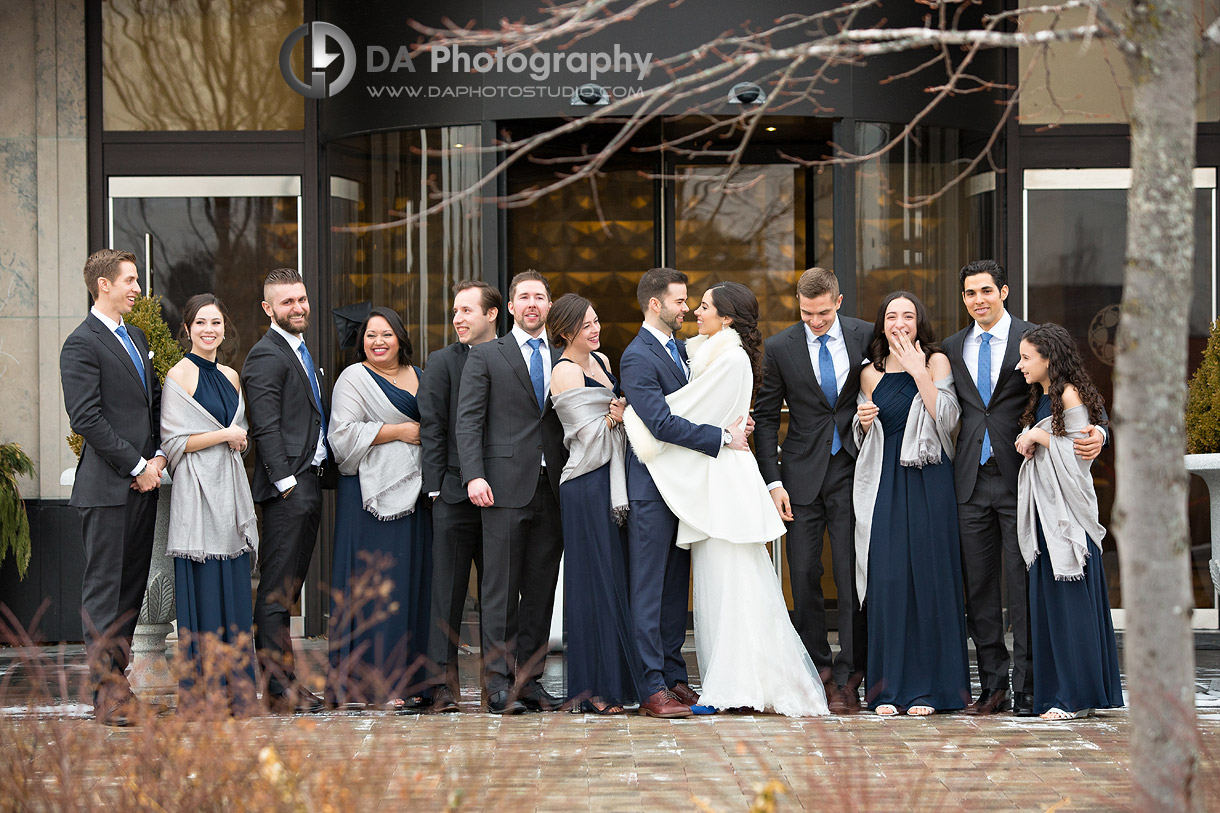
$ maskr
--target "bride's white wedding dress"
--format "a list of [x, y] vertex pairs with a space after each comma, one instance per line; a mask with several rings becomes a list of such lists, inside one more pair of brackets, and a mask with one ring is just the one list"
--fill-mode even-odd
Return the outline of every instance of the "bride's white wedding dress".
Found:
[[[677, 544], [692, 550], [696, 652], [701, 672], [701, 704], [724, 708], [745, 707], [792, 716], [828, 715], [826, 696], [816, 670], [790, 620], [780, 584], [765, 546], [785, 531], [752, 454], [723, 447], [714, 459], [697, 451], [657, 441], [629, 407], [626, 417], [628, 434], [636, 454], [646, 465], [668, 506], [679, 519]], [[672, 413], [694, 422], [726, 427], [748, 413], [753, 383], [750, 363], [736, 331], [728, 327], [706, 339], [701, 336], [686, 343], [691, 362], [691, 383], [666, 397]]]

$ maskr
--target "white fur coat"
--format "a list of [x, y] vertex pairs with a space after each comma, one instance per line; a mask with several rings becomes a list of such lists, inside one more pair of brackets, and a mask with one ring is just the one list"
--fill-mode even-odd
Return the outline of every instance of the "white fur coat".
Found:
[[[780, 537], [786, 531], [751, 453], [720, 447], [717, 456], [659, 441], [652, 434], [630, 406], [624, 416], [629, 439], [637, 456], [646, 465], [668, 507], [679, 519], [677, 546], [688, 549], [692, 543], [712, 538], [743, 544], [765, 543]], [[748, 414], [754, 382], [750, 364], [737, 332], [727, 328], [706, 339], [702, 335], [686, 343], [691, 365], [691, 382], [665, 397], [672, 413], [694, 423], [726, 427]]]

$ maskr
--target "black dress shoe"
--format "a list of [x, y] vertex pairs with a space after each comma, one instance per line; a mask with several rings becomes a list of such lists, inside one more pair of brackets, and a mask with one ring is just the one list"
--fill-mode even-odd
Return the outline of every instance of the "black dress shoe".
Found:
[[282, 694], [269, 694], [266, 699], [269, 710], [273, 713], [278, 714], [316, 713], [324, 710], [325, 705], [323, 700], [300, 684], [295, 684]]
[[1035, 717], [1035, 713], [1032, 693], [1026, 692], [1017, 692], [1014, 696], [1014, 712], [1016, 717]]
[[526, 711], [526, 706], [520, 700], [512, 698], [509, 691], [505, 690], [500, 690], [489, 694], [487, 704], [489, 713], [496, 714], [507, 714], [512, 715], [521, 714]]
[[551, 712], [560, 711], [563, 705], [562, 701], [547, 692], [540, 684], [534, 683], [522, 691], [518, 698], [527, 710], [537, 712]]
[[443, 685], [434, 689], [432, 699], [432, 704], [429, 711], [434, 714], [439, 713], [451, 713], [460, 711], [460, 707], [456, 696], [450, 687]]

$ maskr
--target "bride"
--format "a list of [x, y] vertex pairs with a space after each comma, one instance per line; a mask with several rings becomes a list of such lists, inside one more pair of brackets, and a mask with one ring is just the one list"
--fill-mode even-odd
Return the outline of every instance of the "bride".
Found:
[[[780, 537], [786, 530], [761, 477], [753, 455], [723, 447], [716, 457], [656, 440], [630, 407], [624, 417], [633, 450], [647, 467], [668, 506], [679, 519], [677, 544], [692, 551], [696, 651], [702, 678], [701, 705], [722, 708], [749, 708], [792, 716], [828, 715], [827, 701], [816, 670], [790, 620], [782, 591], [765, 544]], [[746, 415], [762, 374], [762, 340], [757, 328], [758, 302], [747, 286], [728, 281], [709, 288], [696, 312], [699, 336], [686, 343], [692, 372], [689, 384], [666, 397], [672, 413], [695, 423], [727, 426]]]

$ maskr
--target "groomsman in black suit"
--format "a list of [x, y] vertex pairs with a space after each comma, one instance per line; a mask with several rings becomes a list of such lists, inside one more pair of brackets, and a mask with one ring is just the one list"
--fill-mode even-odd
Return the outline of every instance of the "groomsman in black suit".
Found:
[[82, 594], [82, 611], [95, 718], [105, 725], [124, 726], [137, 722], [142, 712], [125, 675], [132, 637], [149, 575], [161, 472], [168, 461], [159, 447], [160, 388], [144, 333], [123, 321], [140, 293], [135, 257], [128, 252], [105, 249], [91, 254], [84, 267], [85, 283], [94, 303], [88, 316], [66, 339], [60, 355], [61, 381], [70, 427], [84, 439], [69, 505], [76, 507], [81, 517], [85, 558]]
[[484, 281], [464, 280], [453, 285], [453, 324], [458, 340], [430, 354], [419, 384], [418, 400], [420, 410], [424, 489], [433, 500], [433, 575], [431, 609], [433, 624], [427, 651], [433, 668], [432, 713], [459, 712], [457, 653], [463, 609], [467, 594], [471, 565], [475, 565], [481, 585], [483, 568], [481, 510], [470, 501], [462, 474], [456, 439], [458, 398], [462, 374], [471, 348], [496, 338], [496, 325], [503, 299], [499, 291]]
[[271, 320], [270, 328], [248, 353], [240, 374], [248, 405], [250, 436], [256, 440], [256, 454], [251, 495], [262, 507], [263, 524], [259, 552], [259, 581], [254, 608], [255, 641], [266, 686], [265, 700], [271, 710], [280, 713], [321, 711], [323, 702], [296, 679], [290, 629], [291, 607], [299, 598], [316, 543], [321, 514], [321, 488], [332, 485], [336, 475], [325, 440], [328, 405], [322, 385], [322, 370], [317, 367], [303, 337], [309, 323], [310, 307], [304, 281], [296, 269], [283, 268], [270, 271], [264, 281], [263, 310]]
[[483, 550], [481, 635], [485, 685], [489, 711], [496, 714], [559, 710], [560, 702], [545, 691], [538, 680], [542, 675], [563, 548], [559, 509], [559, 479], [566, 458], [562, 427], [548, 400], [551, 368], [561, 353], [550, 346], [544, 327], [551, 303], [549, 284], [536, 270], [518, 273], [510, 282], [508, 309], [515, 323], [508, 335], [471, 348], [461, 377], [456, 432], [460, 469], [470, 502], [482, 509]]
[[[950, 361], [961, 410], [961, 421], [954, 459], [968, 630], [976, 648], [981, 694], [965, 713], [988, 715], [1014, 708], [1017, 716], [1033, 716], [1027, 570], [1017, 540], [1017, 475], [1023, 459], [1014, 446], [1029, 395], [1029, 386], [1016, 370], [1021, 336], [1035, 325], [1011, 316], [1004, 307], [1009, 292], [1006, 271], [992, 259], [969, 262], [959, 273], [964, 305], [974, 322], [945, 341], [943, 347]], [[1104, 433], [1092, 426], [1074, 445], [1083, 459], [1095, 459], [1104, 443]], [[1010, 676], [1010, 657], [1005, 641], [1001, 580], [1003, 575], [1014, 639]]]
[[[870, 323], [838, 314], [842, 299], [834, 272], [816, 266], [804, 272], [796, 285], [801, 321], [766, 341], [764, 380], [755, 401], [756, 457], [775, 504], [788, 527], [786, 543], [794, 605], [795, 625], [824, 682], [830, 709], [843, 714], [860, 710], [858, 690], [865, 670], [866, 622], [855, 593], [852, 489], [856, 450], [850, 426], [855, 413], [861, 365], [865, 362], [873, 328]], [[829, 530], [836, 595], [840, 652], [832, 660], [821, 581], [823, 536]], [[789, 412], [782, 462], [777, 451], [782, 406], [786, 401]]]

